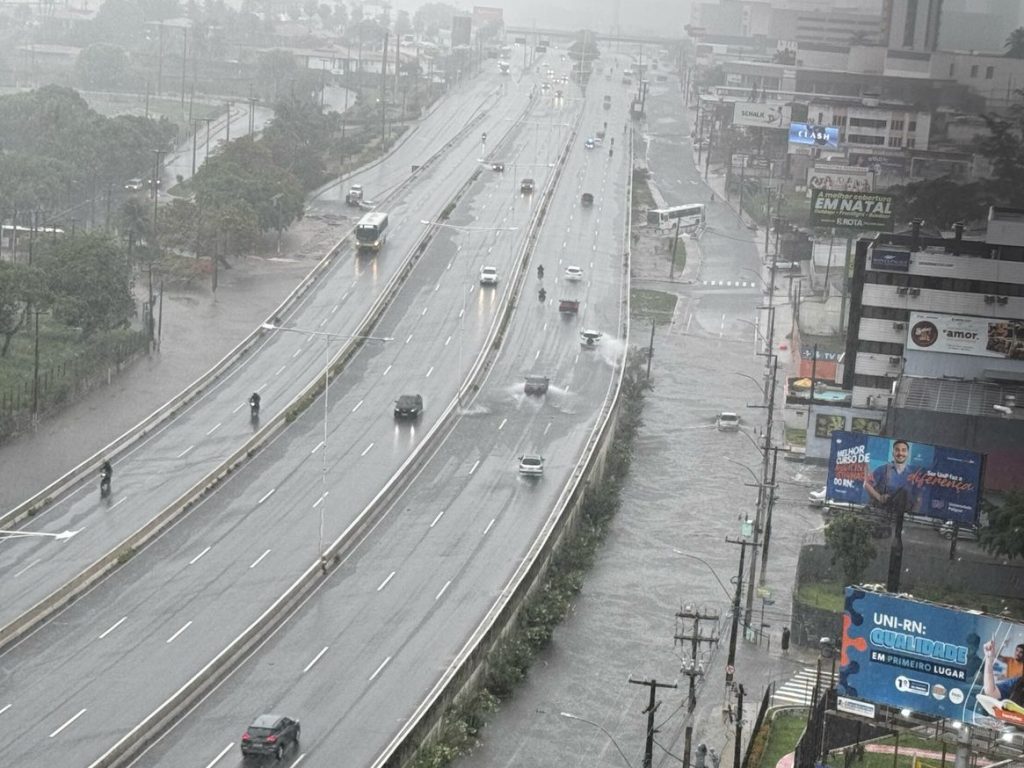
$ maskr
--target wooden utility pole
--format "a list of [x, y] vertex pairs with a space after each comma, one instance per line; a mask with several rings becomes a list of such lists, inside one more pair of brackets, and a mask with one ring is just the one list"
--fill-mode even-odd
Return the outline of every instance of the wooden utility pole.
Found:
[[669, 688], [676, 689], [678, 685], [659, 683], [655, 680], [637, 680], [630, 677], [629, 682], [634, 684], [645, 685], [649, 687], [649, 703], [644, 712], [648, 715], [648, 719], [645, 743], [645, 750], [644, 759], [642, 764], [643, 768], [652, 768], [653, 754], [653, 738], [656, 731], [654, 725], [654, 715], [659, 705], [655, 698], [657, 688]]

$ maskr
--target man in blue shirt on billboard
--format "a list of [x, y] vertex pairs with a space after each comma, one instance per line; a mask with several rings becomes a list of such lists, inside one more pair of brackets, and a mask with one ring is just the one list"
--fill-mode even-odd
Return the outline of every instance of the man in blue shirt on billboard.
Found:
[[909, 443], [905, 440], [895, 440], [892, 446], [892, 461], [877, 468], [872, 472], [866, 470], [864, 484], [864, 488], [874, 504], [890, 512], [900, 512], [917, 515], [921, 502], [921, 490], [912, 480], [918, 468], [908, 464], [911, 453]]
[[1008, 700], [1020, 706], [1024, 706], [1024, 677], [1019, 676], [1006, 678], [997, 682], [994, 673], [994, 664], [996, 657], [996, 648], [994, 640], [989, 640], [983, 647], [984, 657], [983, 686], [984, 694], [1000, 701]]

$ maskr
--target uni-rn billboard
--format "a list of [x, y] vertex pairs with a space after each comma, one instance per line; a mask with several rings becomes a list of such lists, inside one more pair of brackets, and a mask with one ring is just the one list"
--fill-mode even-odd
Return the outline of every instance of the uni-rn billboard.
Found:
[[955, 720], [980, 727], [1011, 731], [1024, 729], [1024, 625], [996, 617], [856, 587], [846, 587], [841, 662], [837, 690], [839, 695]]

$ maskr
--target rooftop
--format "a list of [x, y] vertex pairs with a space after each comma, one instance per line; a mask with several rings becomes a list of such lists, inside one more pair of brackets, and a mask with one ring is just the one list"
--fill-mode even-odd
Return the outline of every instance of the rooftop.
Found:
[[[999, 415], [995, 405], [1005, 406], [1009, 403], [1024, 403], [1024, 383], [1014, 384], [989, 381], [929, 378], [904, 376], [899, 382], [895, 406], [900, 407], [946, 413], [952, 413], [995, 417]], [[1024, 411], [1014, 410], [1013, 415], [1008, 417], [1017, 419], [1024, 418]]]

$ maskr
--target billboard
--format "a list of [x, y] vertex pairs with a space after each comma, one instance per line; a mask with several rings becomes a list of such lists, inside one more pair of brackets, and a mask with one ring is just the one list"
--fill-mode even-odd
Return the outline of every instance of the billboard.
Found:
[[489, 24], [499, 27], [504, 26], [503, 17], [503, 9], [499, 7], [474, 6], [472, 12], [473, 27], [478, 29]]
[[911, 254], [909, 250], [889, 247], [884, 248], [878, 247], [873, 247], [871, 251], [870, 267], [874, 270], [908, 272], [911, 259]]
[[848, 192], [836, 190], [817, 189], [812, 192], [811, 213], [812, 224], [817, 226], [838, 227], [891, 231], [894, 217], [892, 195], [868, 192]]
[[963, 722], [969, 725], [1006, 731], [1024, 730], [1024, 687], [1021, 683], [1024, 654], [1024, 625], [1004, 619], [894, 595], [846, 587], [841, 661], [837, 690], [838, 695]]
[[457, 46], [470, 46], [471, 40], [472, 18], [468, 15], [454, 15], [452, 19], [451, 44], [453, 48]]
[[916, 351], [936, 352], [1008, 359], [1024, 359], [1024, 321], [982, 317], [919, 312], [911, 312], [906, 349]]
[[769, 128], [786, 128], [790, 122], [790, 108], [786, 103], [778, 101], [768, 101], [763, 103], [738, 102], [734, 104], [733, 121], [735, 125]]
[[839, 143], [839, 128], [831, 126], [821, 126], [795, 122], [790, 124], [788, 140], [790, 144], [813, 146], [823, 148], [838, 149]]
[[980, 453], [858, 432], [837, 431], [832, 433], [832, 440], [825, 497], [832, 501], [874, 507], [891, 513], [901, 511], [908, 514], [932, 517], [964, 524], [974, 524], [979, 516], [983, 459]]
[[873, 191], [874, 185], [873, 172], [867, 168], [852, 166], [817, 165], [807, 171], [807, 185], [809, 189], [832, 189], [855, 192], [859, 191], [868, 192]]

